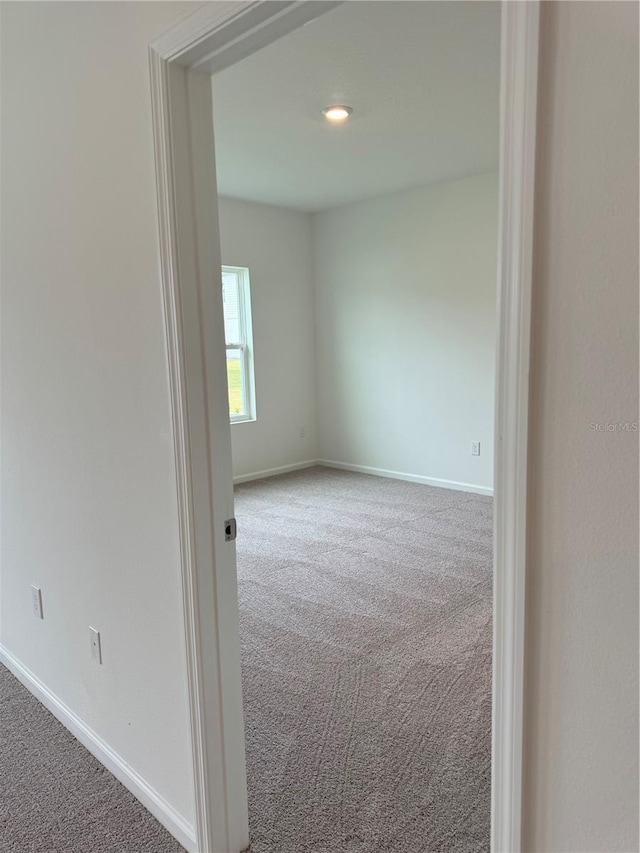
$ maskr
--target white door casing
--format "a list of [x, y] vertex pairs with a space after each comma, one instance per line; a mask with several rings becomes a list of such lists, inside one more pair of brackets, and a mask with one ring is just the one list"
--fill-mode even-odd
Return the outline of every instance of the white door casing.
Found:
[[[175, 456], [188, 691], [196, 815], [195, 850], [199, 853], [238, 853], [249, 845], [239, 646], [235, 546], [224, 538], [224, 522], [233, 516], [233, 489], [220, 278], [221, 258], [219, 246], [211, 87], [211, 74], [238, 61], [339, 4], [335, 2], [240, 1], [208, 3], [149, 46], [163, 295]], [[529, 350], [538, 43], [538, 1], [502, 3], [502, 28], [498, 328], [496, 404], [492, 790], [492, 853], [519, 853], [521, 845], [522, 745], [527, 448]]]

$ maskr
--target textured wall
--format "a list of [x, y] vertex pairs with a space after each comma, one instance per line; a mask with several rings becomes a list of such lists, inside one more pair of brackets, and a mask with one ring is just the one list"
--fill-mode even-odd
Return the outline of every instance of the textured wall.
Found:
[[[175, 483], [160, 280], [147, 44], [197, 5], [188, 3], [44, 3], [2, 3], [2, 643], [188, 821], [193, 817]], [[90, 656], [89, 624], [101, 630], [104, 664], [98, 667]], [[42, 587], [45, 619], [39, 622], [31, 613], [30, 583]]]
[[[486, 173], [352, 204], [314, 215], [319, 434], [319, 452], [324, 459], [478, 486], [493, 488], [493, 429], [496, 313], [498, 184], [496, 173]], [[481, 457], [470, 456], [471, 441], [481, 441]]]
[[541, 65], [534, 286], [533, 361], [531, 417], [531, 509], [525, 750], [525, 851], [638, 851], [638, 432], [595, 430], [590, 425], [638, 421], [638, 5], [633, 3], [601, 2], [542, 3]]
[[[314, 328], [312, 219], [309, 214], [266, 205], [223, 198], [220, 202], [220, 233], [223, 264], [249, 267], [250, 274], [257, 412], [256, 422], [232, 424], [233, 467], [235, 476], [253, 473], [317, 458], [316, 419], [315, 332]], [[299, 436], [302, 428], [305, 433], [304, 439]]]

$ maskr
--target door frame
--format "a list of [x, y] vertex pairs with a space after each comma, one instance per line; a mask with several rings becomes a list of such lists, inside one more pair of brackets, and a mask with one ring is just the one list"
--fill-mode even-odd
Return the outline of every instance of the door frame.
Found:
[[[235, 0], [209, 3], [175, 25], [149, 47], [162, 281], [180, 534], [180, 563], [195, 807], [194, 848], [199, 853], [240, 853], [249, 843], [235, 556], [235, 544], [225, 541], [225, 521], [233, 516], [233, 488], [219, 269], [221, 265], [214, 152], [211, 74], [236, 62], [329, 10], [339, 3], [286, 0]], [[495, 405], [493, 675], [491, 853], [519, 853], [521, 845], [528, 418], [535, 149], [537, 100], [539, 2], [502, 2], [499, 193], [498, 320]]]

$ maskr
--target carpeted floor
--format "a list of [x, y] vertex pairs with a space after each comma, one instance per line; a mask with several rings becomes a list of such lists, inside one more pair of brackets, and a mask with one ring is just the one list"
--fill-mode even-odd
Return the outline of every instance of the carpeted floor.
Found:
[[[489, 850], [492, 502], [489, 498], [320, 468], [238, 486], [235, 505], [239, 524], [238, 565], [252, 853], [468, 853]], [[183, 849], [108, 771], [104, 768], [0, 665], [0, 850], [28, 853], [177, 853]]]
[[489, 850], [490, 810], [490, 770], [492, 506], [491, 498], [323, 468], [317, 468], [239, 486], [236, 491], [241, 638], [247, 745], [252, 853], [468, 853]]
[[0, 665], [0, 852], [15, 853], [183, 853], [183, 849], [155, 819], [4, 667]]

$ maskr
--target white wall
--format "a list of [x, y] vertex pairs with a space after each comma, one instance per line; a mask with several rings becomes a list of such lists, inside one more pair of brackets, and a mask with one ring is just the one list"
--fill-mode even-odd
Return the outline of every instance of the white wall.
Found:
[[[313, 260], [311, 215], [267, 205], [220, 198], [220, 227], [223, 264], [249, 267], [250, 276], [256, 391], [257, 421], [231, 425], [234, 475], [241, 476], [316, 459], [316, 390], [313, 289]], [[303, 427], [306, 437], [299, 437]]]
[[[492, 489], [497, 253], [497, 174], [489, 173], [356, 203], [314, 215], [319, 431], [319, 453], [323, 459]], [[471, 441], [481, 441], [481, 457], [470, 456]]]
[[[147, 44], [198, 4], [174, 3], [44, 3], [2, 3], [2, 578], [1, 643], [110, 746], [189, 824], [193, 819], [175, 485], [159, 267]], [[100, 667], [90, 657], [88, 625], [101, 630], [104, 662]], [[45, 619], [40, 622], [31, 614], [30, 583], [42, 587]]]
[[638, 4], [613, 2], [543, 3], [535, 253], [531, 428], [531, 516], [529, 566], [528, 664], [526, 693], [524, 851], [552, 851], [638, 851], [638, 433], [592, 431], [590, 423], [638, 421]]
[[[146, 3], [2, 3], [2, 404], [2, 642], [82, 716], [183, 815], [192, 818], [179, 588], [175, 497], [159, 280], [146, 44], [191, 5]], [[590, 432], [589, 422], [637, 419], [637, 60], [637, 5], [629, 3], [543, 3], [540, 158], [538, 172], [532, 416], [529, 649], [527, 684], [525, 847], [529, 851], [637, 851], [638, 621], [637, 444], [634, 435]], [[88, 659], [87, 624], [103, 631], [105, 663], [100, 669]], [[43, 586], [46, 619], [40, 623], [31, 616], [28, 585], [33, 581]]]

